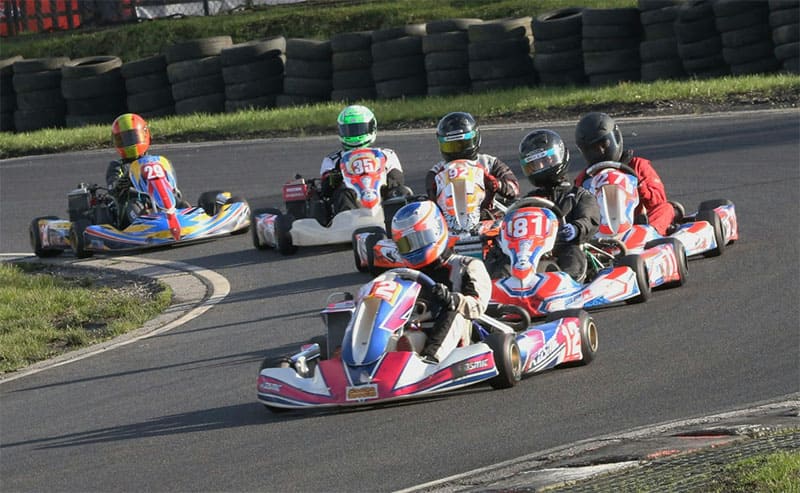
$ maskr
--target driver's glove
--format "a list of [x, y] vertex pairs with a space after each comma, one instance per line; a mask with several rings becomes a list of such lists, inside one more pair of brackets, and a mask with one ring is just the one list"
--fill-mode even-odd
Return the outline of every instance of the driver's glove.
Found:
[[575, 226], [570, 223], [566, 223], [559, 231], [558, 235], [560, 239], [566, 242], [569, 242], [575, 239], [577, 235], [577, 230]]
[[450, 292], [449, 288], [444, 283], [437, 283], [432, 289], [432, 294], [434, 302], [448, 310], [454, 310], [457, 304], [457, 300], [455, 294]]

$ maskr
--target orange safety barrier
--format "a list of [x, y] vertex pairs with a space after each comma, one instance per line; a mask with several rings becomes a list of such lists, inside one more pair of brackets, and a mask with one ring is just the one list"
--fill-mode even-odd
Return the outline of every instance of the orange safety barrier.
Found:
[[82, 25], [78, 0], [0, 0], [0, 36], [15, 35], [22, 31], [43, 32], [72, 29]]

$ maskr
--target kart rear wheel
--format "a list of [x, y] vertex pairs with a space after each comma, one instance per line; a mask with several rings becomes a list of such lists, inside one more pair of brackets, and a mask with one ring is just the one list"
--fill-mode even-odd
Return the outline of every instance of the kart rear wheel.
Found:
[[214, 216], [218, 211], [218, 206], [216, 203], [216, 199], [217, 195], [225, 191], [219, 190], [213, 190], [201, 193], [198, 199], [197, 203], [198, 207], [203, 208], [207, 215]]
[[[351, 241], [352, 245], [355, 265], [358, 271], [371, 273], [374, 266], [374, 246], [379, 241], [386, 238], [385, 229], [375, 226], [365, 227], [356, 229], [353, 233]], [[358, 252], [358, 245], [356, 239], [356, 235], [370, 233], [370, 236], [366, 238], [365, 243], [366, 266], [361, 264], [361, 259]]]
[[712, 250], [702, 253], [706, 257], [715, 257], [723, 254], [725, 249], [725, 241], [724, 234], [720, 218], [713, 209], [703, 209], [698, 211], [695, 219], [698, 221], [707, 221], [712, 227], [715, 240], [717, 247]]
[[641, 256], [634, 254], [624, 256], [620, 259], [617, 265], [630, 267], [635, 273], [638, 286], [640, 291], [640, 295], [624, 301], [629, 304], [646, 302], [650, 298], [651, 292], [649, 277], [643, 258]]
[[63, 250], [43, 247], [39, 230], [39, 220], [56, 220], [60, 218], [54, 216], [44, 216], [33, 219], [29, 228], [29, 237], [31, 246], [36, 256], [43, 258], [53, 257], [61, 254]]
[[275, 231], [278, 249], [281, 254], [286, 255], [291, 255], [297, 252], [297, 247], [293, 245], [291, 234], [290, 232], [294, 217], [288, 214], [281, 214], [276, 218], [275, 225]]
[[[243, 203], [247, 206], [247, 201], [242, 197], [237, 195], [233, 195], [226, 201], [224, 205], [236, 203]], [[231, 232], [231, 235], [239, 235], [244, 234], [248, 232], [251, 226], [249, 224], [247, 227], [239, 229], [235, 231]]]
[[681, 286], [685, 283], [688, 272], [688, 262], [684, 245], [676, 238], [667, 237], [665, 238], [659, 238], [646, 243], [644, 247], [645, 250], [659, 245], [666, 244], [672, 245], [674, 250], [680, 279], [675, 281], [663, 284], [660, 288], [668, 288]]
[[70, 232], [70, 243], [77, 258], [87, 258], [92, 256], [94, 253], [86, 249], [86, 244], [84, 234], [86, 228], [91, 225], [90, 221], [86, 219], [80, 219], [77, 221], [73, 222]]
[[489, 384], [495, 389], [501, 389], [513, 387], [521, 380], [522, 372], [522, 362], [519, 347], [513, 334], [503, 333], [493, 333], [488, 335], [484, 342], [492, 349], [494, 356], [495, 364], [499, 372], [498, 375], [489, 380]]
[[250, 222], [250, 229], [253, 246], [257, 249], [262, 250], [272, 249], [271, 245], [263, 243], [259, 240], [256, 224], [256, 220], [257, 216], [267, 213], [272, 213], [269, 211], [276, 211], [280, 213], [277, 209], [263, 208], [257, 209], [251, 209]]

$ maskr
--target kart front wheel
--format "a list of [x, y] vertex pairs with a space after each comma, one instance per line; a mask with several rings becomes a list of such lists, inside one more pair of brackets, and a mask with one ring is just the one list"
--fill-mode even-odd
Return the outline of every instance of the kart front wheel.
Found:
[[723, 228], [720, 218], [713, 209], [703, 209], [698, 211], [696, 218], [697, 221], [707, 221], [711, 226], [716, 244], [716, 248], [703, 253], [704, 257], [712, 257], [722, 255], [725, 249], [725, 240]]
[[675, 255], [679, 275], [679, 279], [660, 286], [665, 288], [682, 286], [685, 282], [688, 274], [688, 262], [684, 245], [681, 241], [676, 238], [668, 237], [663, 238], [659, 238], [646, 243], [644, 248], [645, 250], [664, 244], [672, 245]]
[[624, 301], [629, 304], [645, 302], [650, 298], [651, 292], [651, 288], [649, 280], [649, 276], [643, 259], [640, 255], [632, 254], [624, 256], [620, 259], [618, 265], [630, 267], [634, 271], [639, 289], [640, 293], [635, 297]]
[[489, 384], [495, 389], [503, 389], [513, 387], [521, 380], [522, 372], [522, 362], [519, 347], [513, 334], [505, 333], [493, 333], [488, 335], [484, 342], [492, 349], [496, 366], [499, 372], [498, 375], [489, 380]]
[[84, 233], [87, 227], [91, 225], [90, 221], [86, 219], [80, 219], [74, 222], [70, 231], [70, 243], [77, 258], [87, 258], [92, 256], [93, 252], [87, 250]]
[[269, 211], [275, 209], [267, 209], [262, 208], [258, 209], [251, 209], [250, 222], [250, 229], [253, 246], [257, 249], [264, 250], [272, 248], [272, 245], [265, 243], [261, 242], [258, 236], [257, 228], [257, 224], [256, 220], [258, 216], [269, 212]]
[[59, 217], [51, 216], [43, 216], [33, 219], [29, 228], [29, 237], [31, 246], [36, 256], [43, 258], [53, 257], [62, 254], [62, 249], [43, 248], [39, 227], [39, 220], [57, 220]]
[[561, 366], [581, 366], [589, 364], [594, 358], [597, 350], [599, 341], [598, 336], [597, 327], [593, 318], [588, 312], [582, 309], [570, 309], [548, 313], [545, 321], [550, 322], [563, 318], [578, 318], [580, 326], [581, 351], [582, 359]]
[[[355, 266], [359, 272], [372, 272], [374, 265], [374, 247], [378, 241], [387, 238], [384, 229], [376, 226], [357, 228], [353, 233], [351, 242], [353, 250]], [[366, 265], [363, 265], [361, 257], [358, 250], [358, 246], [357, 235], [369, 234], [364, 243], [365, 249], [365, 257]]]

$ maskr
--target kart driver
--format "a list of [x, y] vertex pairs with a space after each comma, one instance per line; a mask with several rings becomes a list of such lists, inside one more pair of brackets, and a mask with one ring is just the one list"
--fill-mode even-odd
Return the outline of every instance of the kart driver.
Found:
[[[634, 155], [634, 150], [624, 150], [622, 134], [614, 120], [607, 113], [593, 112], [583, 116], [577, 124], [575, 132], [576, 143], [587, 163], [587, 167], [603, 161], [616, 161], [629, 166], [635, 171], [638, 183], [639, 204], [634, 213], [638, 215], [646, 214], [647, 220], [662, 236], [666, 235], [671, 226], [675, 221], [675, 210], [668, 201], [664, 185], [650, 160]], [[575, 184], [581, 186], [587, 177], [584, 169], [576, 178]]]
[[[132, 113], [126, 113], [116, 118], [112, 124], [112, 143], [122, 159], [111, 161], [108, 165], [106, 173], [106, 182], [109, 195], [116, 201], [116, 229], [124, 229], [146, 210], [147, 205], [133, 189], [129, 176], [130, 164], [146, 154], [150, 146], [151, 138], [148, 124], [140, 115]], [[189, 207], [188, 203], [181, 198], [180, 190], [174, 190], [179, 208]], [[161, 160], [169, 162], [165, 157], [159, 156]]]
[[432, 326], [423, 329], [427, 337], [420, 356], [426, 363], [437, 363], [447, 357], [460, 343], [469, 344], [471, 333], [471, 320], [483, 315], [490, 300], [492, 285], [484, 264], [478, 259], [457, 254], [447, 247], [448, 229], [446, 221], [435, 203], [427, 201], [409, 203], [399, 209], [392, 220], [392, 237], [397, 245], [400, 254], [408, 267], [419, 270], [429, 276], [437, 283], [429, 295], [434, 307], [442, 307]]
[[[332, 216], [340, 212], [358, 208], [357, 199], [354, 191], [347, 188], [343, 182], [342, 172], [340, 168], [342, 153], [359, 148], [371, 147], [377, 136], [377, 123], [373, 112], [365, 106], [357, 105], [351, 105], [344, 108], [337, 117], [338, 133], [343, 148], [327, 155], [322, 161], [320, 171], [322, 196], [330, 200], [332, 209]], [[387, 148], [379, 148], [387, 157], [386, 167], [387, 171], [386, 186], [381, 192], [384, 198], [396, 196], [403, 193], [404, 187], [404, 176], [401, 164], [395, 152]]]
[[434, 165], [428, 172], [426, 176], [426, 190], [428, 198], [435, 202], [437, 194], [435, 180], [435, 176], [445, 167], [448, 162], [458, 159], [467, 159], [476, 161], [482, 165], [486, 171], [484, 175], [484, 186], [486, 194], [481, 207], [483, 219], [489, 219], [493, 216], [495, 194], [499, 196], [502, 200], [508, 203], [512, 202], [519, 194], [519, 184], [512, 170], [501, 160], [491, 155], [480, 153], [481, 137], [477, 123], [471, 114], [464, 112], [453, 112], [444, 116], [437, 125], [436, 133], [440, 151], [443, 160]]
[[525, 197], [540, 197], [552, 201], [564, 215], [564, 221], [558, 233], [558, 239], [553, 250], [559, 268], [579, 283], [585, 279], [587, 263], [586, 257], [580, 245], [594, 237], [598, 231], [601, 218], [599, 206], [594, 196], [585, 189], [571, 184], [565, 177], [569, 163], [569, 152], [560, 136], [556, 132], [545, 129], [537, 129], [528, 133], [522, 140], [519, 146], [520, 165], [523, 173], [535, 188], [528, 193]]

